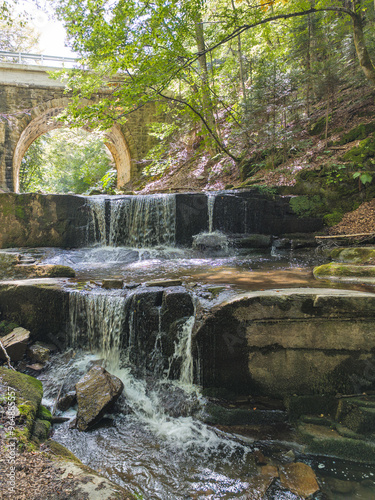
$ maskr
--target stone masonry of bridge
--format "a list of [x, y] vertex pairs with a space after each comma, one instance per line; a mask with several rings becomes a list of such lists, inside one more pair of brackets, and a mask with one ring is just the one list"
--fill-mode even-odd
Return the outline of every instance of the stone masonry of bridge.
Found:
[[[69, 97], [62, 82], [50, 79], [47, 73], [57, 68], [5, 63], [0, 63], [0, 190], [4, 191], [19, 192], [19, 174], [21, 161], [28, 148], [37, 137], [49, 131], [63, 126], [54, 119], [69, 104]], [[151, 103], [129, 115], [126, 124], [114, 124], [111, 129], [105, 130], [105, 143], [112, 155], [118, 172], [118, 182], [117, 187], [121, 188], [128, 182], [137, 175], [142, 167], [141, 161], [153, 144], [153, 139], [148, 133], [147, 125], [155, 119], [156, 113], [155, 103]]]

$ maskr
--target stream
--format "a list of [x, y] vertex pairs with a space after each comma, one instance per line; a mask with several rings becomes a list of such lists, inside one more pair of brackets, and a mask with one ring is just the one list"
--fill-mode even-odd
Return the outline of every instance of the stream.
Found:
[[[312, 249], [284, 250], [273, 247], [261, 249], [238, 249], [230, 245], [223, 233], [214, 228], [214, 196], [208, 197], [208, 232], [196, 239], [191, 248], [175, 247], [174, 234], [175, 207], [172, 195], [135, 197], [94, 197], [90, 200], [91, 222], [86, 231], [86, 247], [74, 249], [59, 249], [53, 248], [23, 249], [23, 253], [42, 263], [68, 265], [76, 271], [76, 278], [67, 280], [65, 286], [70, 291], [68, 341], [70, 350], [53, 356], [46, 370], [40, 375], [44, 388], [44, 405], [52, 407], [62, 381], [66, 392], [95, 364], [99, 363], [123, 381], [125, 389], [116, 406], [116, 411], [86, 433], [69, 428], [69, 422], [54, 426], [53, 439], [66, 446], [83, 462], [129, 490], [138, 498], [163, 500], [252, 498], [246, 495], [252, 478], [258, 471], [253, 452], [260, 450], [276, 464], [287, 463], [293, 457], [311, 466], [319, 477], [322, 488], [314, 499], [374, 499], [375, 495], [373, 467], [333, 458], [305, 455], [289, 424], [280, 422], [258, 427], [247, 434], [208, 425], [205, 421], [207, 400], [194, 382], [195, 362], [192, 358], [191, 346], [195, 315], [189, 316], [179, 325], [173, 352], [165, 363], [165, 356], [160, 350], [162, 332], [160, 316], [152, 352], [145, 352], [142, 343], [136, 338], [138, 333], [132, 305], [135, 292], [154, 280], [179, 280], [192, 298], [194, 305], [204, 311], [245, 291], [301, 287], [334, 287], [373, 291], [370, 285], [351, 285], [317, 282], [312, 275], [312, 266], [325, 260]], [[294, 500], [300, 497], [286, 490], [276, 481], [267, 493], [267, 499]], [[123, 284], [120, 290], [103, 290], [100, 281], [110, 278], [122, 279]], [[61, 415], [74, 419], [75, 410], [71, 409]]]

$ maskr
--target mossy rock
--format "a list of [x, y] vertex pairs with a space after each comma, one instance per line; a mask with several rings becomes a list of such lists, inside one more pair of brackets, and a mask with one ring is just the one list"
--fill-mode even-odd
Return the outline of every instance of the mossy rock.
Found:
[[242, 408], [228, 408], [218, 405], [212, 404], [205, 408], [207, 413], [204, 421], [212, 425], [224, 425], [228, 426], [241, 425], [252, 425], [271, 424], [277, 422], [284, 422], [286, 418], [285, 412], [280, 410], [257, 410]]
[[74, 462], [78, 464], [82, 464], [82, 462], [69, 450], [64, 446], [57, 442], [51, 439], [47, 439], [46, 443], [52, 455], [55, 457], [61, 458], [65, 460]]
[[319, 195], [307, 196], [306, 194], [301, 196], [292, 197], [289, 202], [290, 206], [295, 214], [301, 217], [318, 217], [322, 215], [327, 209], [326, 200]]
[[326, 226], [331, 227], [332, 227], [339, 223], [342, 219], [344, 215], [344, 213], [340, 211], [334, 211], [334, 212], [327, 214], [323, 217], [323, 221]]
[[355, 168], [373, 168], [373, 158], [375, 154], [375, 136], [374, 134], [369, 137], [361, 141], [358, 146], [351, 149], [345, 153], [342, 157], [343, 160], [347, 162], [351, 162]]
[[53, 265], [49, 271], [48, 276], [52, 278], [63, 277], [69, 278], [70, 277], [75, 277], [75, 271], [71, 267], [62, 265]]
[[17, 323], [10, 321], [4, 320], [0, 322], [0, 337], [2, 337], [9, 334], [10, 333], [16, 328], [20, 327], [19, 326]]
[[332, 250], [329, 255], [333, 260], [341, 262], [359, 264], [369, 263], [370, 262], [375, 261], [375, 247], [349, 247], [347, 248], [343, 247], [339, 247]]
[[355, 407], [342, 419], [342, 424], [348, 428], [356, 433], [362, 434], [373, 433], [375, 429], [375, 408]]
[[37, 442], [35, 443], [39, 443], [45, 441], [48, 437], [50, 430], [51, 426], [51, 422], [50, 421], [37, 418], [35, 421], [31, 437], [31, 440]]
[[329, 263], [314, 268], [313, 271], [314, 277], [318, 279], [341, 278], [371, 278], [375, 279], [375, 266], [363, 266], [347, 264], [333, 263]]
[[348, 133], [344, 134], [340, 140], [339, 144], [344, 145], [348, 143], [358, 139], [362, 140], [367, 138], [371, 133], [375, 132], [375, 121], [367, 124], [361, 124], [351, 129]]
[[14, 390], [15, 396], [15, 403], [20, 413], [20, 427], [16, 429], [17, 438], [20, 444], [26, 444], [31, 435], [33, 428], [36, 416], [38, 413], [43, 393], [42, 383], [33, 377], [0, 366], [0, 379], [2, 385], [6, 385]]
[[52, 415], [50, 411], [45, 406], [41, 405], [40, 405], [37, 416], [40, 419], [45, 420], [50, 422], [52, 419]]

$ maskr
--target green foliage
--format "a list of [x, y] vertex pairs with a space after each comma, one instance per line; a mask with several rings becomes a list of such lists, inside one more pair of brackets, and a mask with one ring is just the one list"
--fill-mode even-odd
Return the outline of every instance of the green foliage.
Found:
[[291, 207], [296, 214], [302, 217], [309, 217], [320, 216], [326, 209], [326, 205], [325, 201], [321, 196], [317, 195], [311, 196], [301, 195], [303, 196], [292, 197], [289, 202]]
[[[130, 114], [150, 103], [178, 103], [186, 120], [194, 120], [197, 134], [205, 136], [205, 146], [213, 157], [219, 148], [237, 161], [256, 157], [258, 152], [267, 149], [271, 153], [242, 167], [242, 180], [262, 168], [275, 169], [288, 159], [295, 144], [294, 134], [303, 127], [306, 117], [314, 116], [310, 132], [314, 135], [325, 133], [326, 118], [311, 114], [312, 103], [322, 99], [321, 114], [327, 112], [329, 121], [333, 120], [338, 85], [361, 81], [360, 65], [354, 55], [351, 5], [325, 0], [315, 3], [298, 0], [256, 4], [242, 1], [160, 0], [57, 0], [58, 14], [65, 25], [72, 49], [81, 54], [83, 64], [93, 70], [89, 72], [75, 70], [68, 73], [67, 83], [74, 96], [67, 116], [72, 123], [80, 125], [90, 123], [106, 129], [115, 121], [124, 123]], [[168, 154], [171, 139], [167, 129], [150, 131], [159, 140], [147, 156], [148, 165], [142, 171], [144, 176], [161, 176], [172, 164], [172, 155]], [[372, 37], [373, 3], [369, 0], [361, 0], [364, 18], [364, 39], [371, 49]], [[89, 99], [104, 87], [109, 85], [111, 92], [103, 93], [100, 101]], [[225, 122], [231, 124], [231, 134], [223, 133], [222, 126]], [[341, 181], [332, 174], [330, 183]], [[181, 122], [172, 117], [179, 131]], [[338, 8], [340, 13], [325, 10]], [[319, 12], [311, 12], [312, 4]], [[91, 104], [81, 106], [84, 99]], [[119, 74], [125, 78], [121, 81], [117, 78]]]
[[360, 142], [358, 146], [351, 149], [344, 154], [342, 158], [346, 161], [350, 162], [354, 167], [356, 169], [370, 170], [374, 170], [375, 160], [374, 158], [375, 154], [375, 132], [373, 134]]
[[0, 323], [0, 337], [3, 336], [4, 336], [10, 333], [16, 328], [20, 325], [17, 324], [6, 320], [2, 320]]
[[334, 226], [339, 223], [342, 219], [344, 214], [343, 212], [336, 210], [338, 211], [334, 211], [331, 213], [327, 214], [323, 217], [323, 221], [326, 226], [330, 227]]
[[347, 175], [346, 176], [347, 170], [347, 165], [339, 164], [330, 164], [328, 168], [326, 170], [325, 168], [326, 173], [326, 177], [325, 182], [328, 185], [333, 184], [337, 184], [342, 182], [346, 179]]
[[22, 160], [20, 174], [20, 186], [21, 192], [27, 191], [40, 191], [50, 193], [85, 193], [95, 186], [107, 191], [111, 191], [116, 181], [116, 174], [111, 165], [111, 159], [100, 135], [79, 130], [58, 129], [38, 138], [30, 147]]
[[255, 189], [259, 192], [258, 193], [266, 196], [273, 197], [277, 195], [277, 189], [267, 185], [255, 185], [254, 188]]
[[358, 179], [359, 183], [359, 190], [361, 190], [361, 185], [366, 186], [366, 184], [370, 184], [372, 182], [373, 178], [373, 177], [370, 173], [366, 172], [355, 172], [353, 175], [353, 179]]
[[155, 122], [149, 125], [150, 129], [150, 135], [156, 138], [159, 142], [152, 148], [151, 148], [145, 158], [146, 162], [148, 162], [147, 166], [142, 171], [143, 175], [148, 176], [157, 176], [161, 175], [169, 169], [172, 163], [172, 161], [168, 153], [170, 149], [170, 145], [171, 139], [178, 129], [178, 125], [174, 123]]

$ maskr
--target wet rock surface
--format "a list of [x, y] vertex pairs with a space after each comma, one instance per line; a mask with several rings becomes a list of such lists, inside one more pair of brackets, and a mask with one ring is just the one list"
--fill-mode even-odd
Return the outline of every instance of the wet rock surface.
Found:
[[99, 366], [94, 366], [88, 373], [77, 382], [76, 389], [78, 408], [76, 420], [76, 426], [80, 431], [84, 431], [98, 422], [103, 417], [106, 412], [110, 411], [122, 392], [124, 386], [121, 380], [107, 372], [105, 369]]
[[280, 468], [280, 479], [282, 486], [303, 498], [306, 498], [315, 493], [319, 490], [319, 487], [316, 476], [311, 467], [303, 463], [296, 462], [284, 466]]
[[33, 363], [37, 363], [43, 364], [49, 360], [51, 353], [50, 349], [45, 344], [38, 342], [36, 342], [36, 343], [30, 346], [28, 350], [28, 356]]
[[59, 398], [57, 403], [57, 407], [60, 411], [64, 412], [66, 411], [77, 403], [77, 399], [75, 391], [69, 391], [69, 392], [65, 394]]

